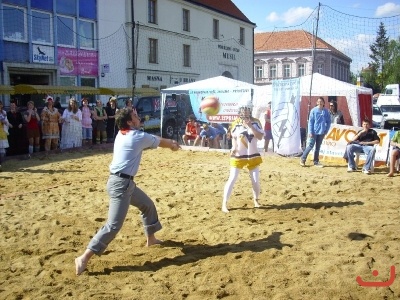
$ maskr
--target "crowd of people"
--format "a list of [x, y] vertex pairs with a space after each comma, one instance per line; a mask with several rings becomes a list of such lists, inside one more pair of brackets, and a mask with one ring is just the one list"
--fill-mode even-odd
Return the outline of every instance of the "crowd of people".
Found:
[[[63, 110], [59, 102], [59, 97], [54, 101], [53, 97], [48, 96], [45, 100], [45, 105], [40, 112], [33, 101], [27, 101], [27, 109], [23, 111], [19, 111], [16, 101], [11, 101], [9, 111], [6, 112], [3, 108], [3, 104], [0, 100], [0, 167], [6, 156], [25, 155], [28, 159], [34, 154], [44, 150], [45, 155], [48, 155], [50, 151], [70, 149], [84, 146], [91, 147], [93, 143], [113, 143], [118, 130], [115, 121], [115, 115], [117, 110], [115, 97], [111, 97], [104, 108], [101, 100], [97, 100], [95, 109], [91, 109], [88, 105], [88, 99], [83, 98], [80, 103], [73, 97], [69, 99], [68, 106]], [[93, 131], [95, 134], [95, 140], [93, 140]]]

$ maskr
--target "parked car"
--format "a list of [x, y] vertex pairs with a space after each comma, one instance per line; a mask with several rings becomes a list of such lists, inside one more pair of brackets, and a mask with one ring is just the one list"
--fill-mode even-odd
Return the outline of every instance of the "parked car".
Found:
[[[162, 137], [173, 139], [174, 135], [179, 133], [185, 126], [185, 122], [189, 115], [193, 113], [189, 97], [186, 95], [167, 95], [166, 98], [163, 116]], [[133, 101], [133, 105], [142, 121], [142, 129], [147, 132], [153, 132], [151, 133], [161, 134], [161, 96], [144, 96], [146, 97], [134, 98]], [[118, 107], [124, 107], [124, 101], [129, 97], [118, 98]]]
[[381, 110], [378, 105], [374, 105], [373, 106], [372, 124], [374, 129], [375, 128], [381, 128], [381, 124], [383, 119], [383, 115]]
[[383, 116], [383, 118], [381, 122], [381, 128], [384, 129], [391, 129], [394, 127], [400, 127], [400, 105], [381, 105], [380, 108], [382, 112]]

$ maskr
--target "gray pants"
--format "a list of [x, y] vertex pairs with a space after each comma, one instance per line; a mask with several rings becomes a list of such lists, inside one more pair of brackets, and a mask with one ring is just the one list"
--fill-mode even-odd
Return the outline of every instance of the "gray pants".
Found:
[[107, 183], [107, 189], [110, 199], [108, 217], [106, 224], [99, 230], [89, 243], [87, 248], [93, 251], [95, 254], [100, 255], [104, 252], [108, 245], [115, 237], [122, 227], [124, 222], [130, 205], [137, 207], [141, 212], [141, 216], [146, 236], [153, 234], [162, 228], [161, 223], [159, 222], [156, 208], [153, 202], [132, 180], [119, 177], [111, 174]]

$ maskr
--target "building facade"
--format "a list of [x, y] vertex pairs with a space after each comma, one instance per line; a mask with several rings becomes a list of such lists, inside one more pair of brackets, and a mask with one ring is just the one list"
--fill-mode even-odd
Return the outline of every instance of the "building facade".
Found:
[[351, 59], [341, 52], [318, 37], [314, 51], [312, 46], [314, 43], [313, 35], [303, 30], [294, 30], [292, 31], [272, 32], [256, 33], [254, 39], [255, 39], [254, 58], [254, 84], [261, 85], [271, 84], [273, 79], [278, 79], [293, 78], [311, 74], [315, 72], [346, 82], [350, 82], [350, 67]]
[[[0, 0], [0, 23], [2, 27], [0, 34], [0, 84], [13, 86], [21, 84], [47, 86], [86, 86], [93, 87], [97, 86], [98, 70], [97, 21], [97, 5], [96, 0], [75, 1], [67, 0]], [[20, 94], [18, 96], [20, 101], [19, 105], [25, 105], [28, 100], [36, 100], [43, 97], [43, 95], [34, 95]]]
[[[107, 45], [100, 46], [100, 66], [106, 66], [107, 73], [103, 73], [104, 77], [100, 78], [101, 85], [126, 87], [131, 86], [135, 83], [135, 87], [150, 87], [158, 90], [169, 87], [221, 75], [249, 82], [253, 81], [253, 65], [254, 31], [255, 25], [229, 0], [212, 1], [208, 0], [142, 0], [138, 1], [126, 0], [124, 6], [119, 6], [112, 2], [105, 0], [99, 0], [99, 31], [105, 37], [118, 29], [112, 28], [103, 21], [115, 15], [121, 16], [125, 13], [125, 25], [126, 38], [118, 47], [118, 58], [114, 57]], [[125, 46], [125, 50], [120, 49]]]
[[[55, 95], [59, 92], [55, 87], [59, 86], [99, 88], [104, 87], [120, 88], [149, 87], [159, 89], [220, 75], [225, 75], [242, 81], [253, 82], [254, 29], [255, 25], [229, 0], [212, 1], [207, 0], [34, 0], [0, 0], [0, 23], [3, 27], [0, 31], [0, 85], [13, 86], [19, 85], [44, 86], [49, 87], [35, 90], [36, 95], [29, 90], [13, 97], [20, 99], [19, 105], [25, 105], [28, 100], [43, 100], [43, 94], [49, 93]], [[69, 95], [59, 94], [64, 104], [70, 96], [94, 98], [93, 91], [82, 89], [71, 88]], [[10, 99], [10, 95], [0, 95], [6, 104]]]

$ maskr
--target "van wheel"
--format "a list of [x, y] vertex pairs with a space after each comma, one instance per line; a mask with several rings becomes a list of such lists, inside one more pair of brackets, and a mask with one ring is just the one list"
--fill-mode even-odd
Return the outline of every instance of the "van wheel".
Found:
[[172, 121], [168, 121], [163, 128], [163, 137], [170, 139], [173, 139], [174, 135], [174, 127], [175, 127], [173, 122]]

